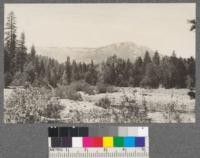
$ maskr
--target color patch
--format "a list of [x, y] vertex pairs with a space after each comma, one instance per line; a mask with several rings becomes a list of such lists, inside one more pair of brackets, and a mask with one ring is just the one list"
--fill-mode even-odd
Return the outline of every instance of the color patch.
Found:
[[87, 148], [97, 148], [101, 147], [108, 148], [116, 147], [120, 148], [127, 147], [143, 147], [148, 146], [149, 142], [148, 141], [148, 127], [128, 127], [124, 126], [112, 128], [93, 126], [95, 127], [49, 127], [48, 130], [48, 134], [49, 138], [48, 139], [48, 143], [49, 147], [56, 148], [67, 148], [67, 147], [71, 148], [75, 147], [82, 148], [82, 147]]
[[124, 147], [135, 147], [135, 139], [137, 138], [133, 137], [124, 137]]
[[93, 141], [92, 137], [83, 137], [83, 147], [93, 147]]
[[61, 146], [64, 147], [72, 147], [72, 138], [70, 137], [63, 137], [61, 138], [62, 140]]
[[81, 137], [72, 137], [72, 147], [83, 147], [83, 138]]
[[113, 147], [113, 137], [103, 137], [103, 147], [107, 148], [112, 147]]
[[78, 136], [81, 137], [88, 137], [89, 132], [89, 128], [87, 127], [79, 127], [78, 130]]
[[56, 148], [57, 147], [61, 147], [62, 146], [61, 143], [61, 138], [59, 137], [51, 137], [51, 146]]
[[147, 137], [148, 135], [148, 127], [138, 127], [138, 135], [136, 136], [141, 137]]
[[138, 136], [138, 128], [136, 127], [128, 127], [128, 135], [126, 136]]
[[101, 137], [93, 137], [93, 147], [103, 147], [103, 138]]
[[128, 127], [121, 126], [119, 127], [118, 128], [118, 136], [128, 136]]
[[49, 127], [48, 130], [48, 136], [51, 137], [58, 137], [58, 127]]
[[136, 142], [136, 147], [145, 147], [145, 137], [136, 137], [135, 144]]
[[59, 135], [58, 133], [59, 137], [68, 137], [69, 133], [68, 130], [69, 132], [69, 128], [67, 127], [61, 127], [58, 129]]
[[124, 138], [122, 137], [114, 137], [114, 147], [124, 147]]
[[78, 128], [76, 127], [70, 127], [69, 130], [69, 136], [72, 137], [78, 137]]

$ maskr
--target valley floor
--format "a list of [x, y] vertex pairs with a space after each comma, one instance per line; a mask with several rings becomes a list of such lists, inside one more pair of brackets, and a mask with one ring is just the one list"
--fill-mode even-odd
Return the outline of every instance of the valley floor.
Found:
[[[82, 99], [81, 101], [77, 101], [69, 99], [58, 99], [63, 108], [60, 113], [60, 121], [68, 123], [138, 123], [137, 117], [141, 117], [139, 123], [146, 123], [146, 121], [153, 123], [179, 123], [177, 122], [186, 123], [191, 123], [195, 122], [195, 99], [191, 99], [187, 94], [189, 90], [187, 89], [165, 89], [161, 88], [157, 89], [149, 89], [126, 87], [115, 87], [116, 92], [110, 93], [103, 93], [91, 95], [85, 93], [81, 91], [77, 92], [81, 95]], [[139, 108], [139, 110], [145, 110], [145, 112], [140, 113], [137, 111], [138, 115], [135, 117], [132, 117], [130, 113], [129, 108], [134, 108], [136, 104]], [[9, 89], [4, 89], [4, 94], [5, 104], [11, 95], [13, 90]], [[99, 101], [103, 98], [107, 98], [110, 102], [108, 107], [99, 106]], [[127, 109], [123, 110], [122, 103], [123, 101], [123, 106], [127, 105]], [[143, 120], [143, 114], [146, 119]], [[141, 114], [142, 116], [138, 116]]]

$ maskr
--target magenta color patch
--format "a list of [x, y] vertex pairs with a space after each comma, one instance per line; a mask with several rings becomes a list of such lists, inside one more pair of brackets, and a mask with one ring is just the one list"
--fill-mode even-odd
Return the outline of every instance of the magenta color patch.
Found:
[[92, 147], [93, 145], [92, 141], [92, 137], [83, 137], [83, 147]]

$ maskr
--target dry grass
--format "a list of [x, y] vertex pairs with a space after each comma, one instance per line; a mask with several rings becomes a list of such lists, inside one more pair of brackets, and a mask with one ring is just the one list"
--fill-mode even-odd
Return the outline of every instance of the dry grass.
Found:
[[[194, 122], [195, 118], [194, 109], [194, 100], [191, 100], [187, 94], [187, 89], [147, 89], [126, 87], [122, 88], [115, 87], [117, 92], [98, 93], [97, 88], [92, 87], [94, 95], [90, 95], [86, 93], [85, 86], [81, 87], [77, 83], [69, 87], [60, 87], [54, 91], [59, 98], [55, 98], [54, 93], [49, 90], [36, 88], [16, 90], [12, 93], [7, 90], [5, 94], [10, 96], [5, 96], [6, 99], [5, 116], [7, 122], [35, 122], [48, 121], [55, 122], [59, 121], [67, 123], [145, 123], [154, 122], [163, 123]], [[41, 117], [46, 117], [43, 121]]]

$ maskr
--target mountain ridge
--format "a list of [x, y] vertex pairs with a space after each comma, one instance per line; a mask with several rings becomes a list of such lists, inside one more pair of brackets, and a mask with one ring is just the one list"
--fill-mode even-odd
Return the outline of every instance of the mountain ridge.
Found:
[[83, 47], [36, 47], [36, 51], [38, 55], [48, 56], [57, 60], [60, 62], [62, 62], [66, 61], [67, 57], [68, 56], [69, 56], [71, 60], [75, 60], [79, 62], [83, 62], [83, 61], [87, 63], [91, 61], [92, 59], [95, 63], [99, 63], [104, 61], [109, 57], [115, 55], [119, 57], [124, 59], [128, 59], [128, 58], [132, 61], [133, 61], [138, 57], [144, 57], [146, 51], [148, 51], [151, 57], [152, 55], [153, 57], [154, 51], [148, 48], [149, 47], [140, 46], [132, 42], [121, 42], [119, 43], [115, 43], [95, 48]]

